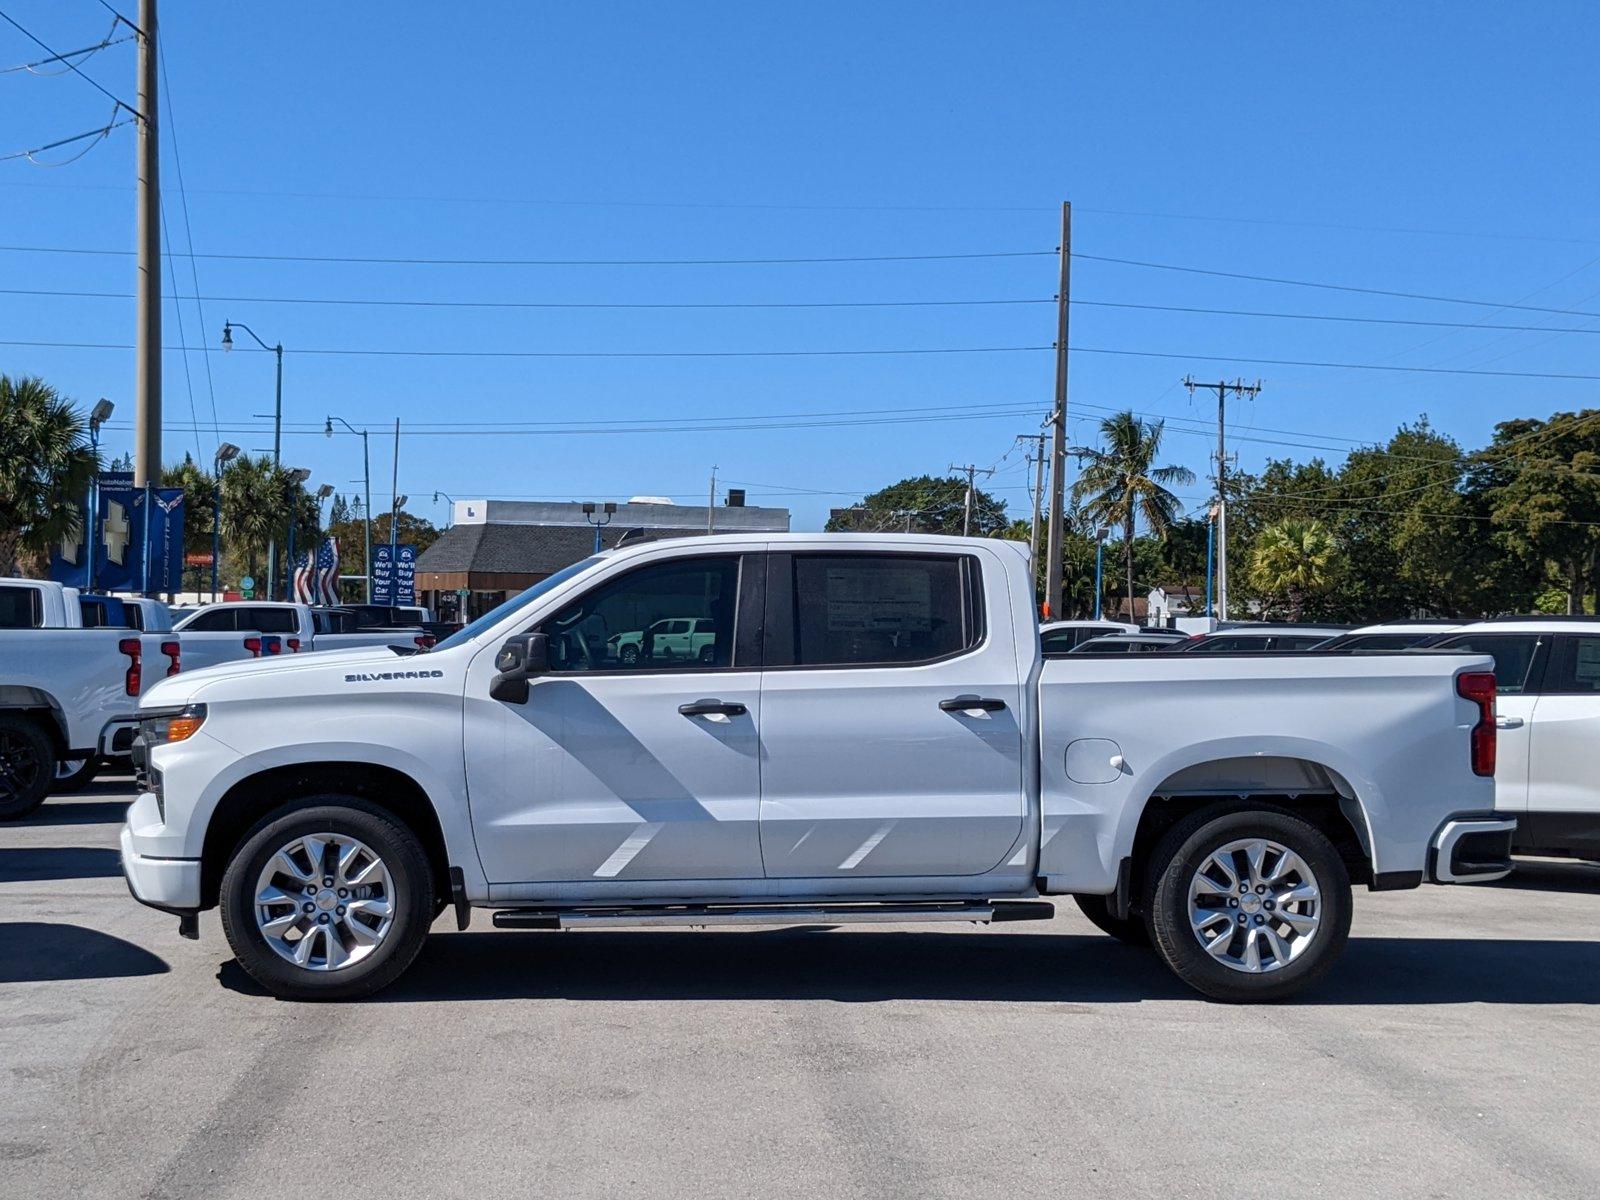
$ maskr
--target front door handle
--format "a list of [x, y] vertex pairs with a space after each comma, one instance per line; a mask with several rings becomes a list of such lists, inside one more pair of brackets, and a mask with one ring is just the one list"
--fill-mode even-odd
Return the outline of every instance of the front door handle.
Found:
[[975, 711], [994, 712], [1002, 711], [1007, 707], [1003, 699], [972, 696], [957, 696], [957, 697], [941, 700], [938, 707], [943, 711], [948, 712]]
[[1520, 717], [1502, 716], [1496, 718], [1495, 724], [1498, 729], [1514, 729], [1522, 727], [1524, 723], [1524, 719]]
[[679, 705], [677, 712], [688, 717], [717, 715], [730, 716], [741, 716], [747, 713], [747, 705], [737, 702], [725, 702], [714, 699], [705, 699]]

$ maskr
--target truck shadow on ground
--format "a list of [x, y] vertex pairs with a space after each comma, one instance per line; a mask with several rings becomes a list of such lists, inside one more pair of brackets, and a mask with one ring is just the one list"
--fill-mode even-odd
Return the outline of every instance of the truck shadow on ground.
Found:
[[[816, 932], [786, 930], [748, 933], [602, 933], [442, 932], [434, 934], [409, 972], [373, 1002], [396, 1003], [451, 1000], [556, 999], [620, 1001], [825, 999], [848, 1003], [930, 1000], [1060, 1003], [1198, 999], [1166, 970], [1150, 951], [1131, 948], [1099, 935]], [[1330, 979], [1291, 1003], [1313, 1005], [1493, 1003], [1516, 1004], [1600, 1004], [1600, 943], [1573, 941], [1355, 938]], [[234, 962], [218, 971], [224, 986], [262, 995]]]
[[8, 823], [8, 827], [15, 828], [99, 824], [120, 824], [125, 818], [130, 801], [124, 798], [120, 800], [82, 800], [65, 803], [52, 799], [27, 817]]
[[66, 880], [115, 877], [122, 875], [118, 849], [86, 847], [31, 847], [0, 849], [0, 883]]
[[170, 969], [163, 959], [121, 938], [77, 925], [39, 922], [0, 922], [0, 983], [56, 981], [128, 977], [166, 973]]

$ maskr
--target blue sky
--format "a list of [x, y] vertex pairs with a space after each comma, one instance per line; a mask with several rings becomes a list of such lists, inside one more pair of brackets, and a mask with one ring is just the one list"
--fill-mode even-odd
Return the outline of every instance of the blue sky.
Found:
[[[162, 28], [173, 120], [163, 144], [169, 248], [186, 246], [173, 149], [176, 134], [195, 249], [204, 254], [493, 259], [706, 259], [964, 255], [1053, 250], [1061, 199], [1074, 201], [1074, 246], [1081, 254], [1600, 313], [1600, 94], [1593, 85], [1600, 13], [1592, 4], [1115, 5], [1078, 3], [267, 5], [166, 3]], [[908, 474], [995, 464], [994, 489], [1025, 516], [1025, 469], [1012, 437], [1035, 428], [1051, 403], [1049, 351], [784, 357], [418, 357], [312, 354], [310, 350], [590, 352], [954, 349], [1048, 346], [1054, 335], [1055, 260], [1042, 253], [1000, 258], [711, 266], [453, 266], [199, 259], [202, 304], [181, 302], [183, 341], [216, 347], [225, 317], [287, 346], [284, 460], [347, 492], [360, 474], [360, 443], [319, 433], [328, 412], [382, 432], [404, 422], [399, 484], [415, 511], [443, 522], [431, 495], [617, 499], [641, 492], [700, 502], [711, 470], [816, 529], [830, 507]], [[1496, 420], [1594, 404], [1595, 382], [1257, 365], [1248, 358], [1600, 375], [1597, 335], [1359, 324], [1095, 307], [1096, 302], [1600, 329], [1600, 320], [1281, 286], [1080, 260], [1073, 268], [1071, 438], [1084, 442], [1105, 410], [1123, 406], [1169, 417], [1169, 456], [1206, 475], [1213, 406], [1178, 387], [1182, 376], [1262, 378], [1260, 399], [1232, 410], [1241, 464], [1372, 439], [1420, 413], [1471, 445], [1486, 440]], [[132, 129], [122, 128], [76, 163], [54, 170], [0, 162], [0, 244], [122, 251], [133, 249]], [[166, 457], [210, 456], [217, 440], [270, 447], [271, 357], [172, 352], [166, 356]], [[103, 125], [110, 103], [81, 78], [0, 74], [0, 154]], [[115, 400], [108, 452], [131, 446], [132, 351], [0, 346], [0, 371], [41, 374], [79, 401]], [[132, 300], [0, 294], [0, 340], [132, 343]], [[3, 289], [132, 293], [131, 257], [0, 252]], [[95, 43], [111, 17], [93, 0], [4, 0], [0, 7], [59, 51]], [[1014, 299], [1033, 303], [815, 308], [487, 308], [311, 304], [332, 299], [568, 304], [810, 304]], [[133, 48], [110, 46], [83, 69], [131, 102]], [[639, 432], [643, 424], [763, 420], [793, 428]], [[599, 420], [631, 431], [537, 436], [512, 429]], [[38, 54], [13, 27], [0, 23], [0, 66]], [[374, 441], [375, 493], [387, 497], [391, 449]], [[167, 305], [166, 343], [180, 345], [178, 305]], [[193, 295], [190, 260], [179, 258], [177, 291]]]

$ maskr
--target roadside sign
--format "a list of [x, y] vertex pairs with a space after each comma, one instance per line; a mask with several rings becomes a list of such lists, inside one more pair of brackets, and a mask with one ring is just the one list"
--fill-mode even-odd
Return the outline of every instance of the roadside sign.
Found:
[[470, 590], [465, 587], [459, 587], [455, 593], [458, 598], [465, 598], [470, 594]]
[[241, 578], [239, 582], [240, 590], [242, 598], [247, 600], [254, 598], [254, 589], [255, 581], [252, 576], [247, 575]]

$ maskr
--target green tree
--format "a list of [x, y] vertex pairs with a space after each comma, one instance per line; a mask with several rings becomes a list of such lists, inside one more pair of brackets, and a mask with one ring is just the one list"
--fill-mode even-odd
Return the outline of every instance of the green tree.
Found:
[[1304, 615], [1306, 597], [1328, 587], [1337, 554], [1333, 534], [1320, 521], [1301, 517], [1288, 517], [1265, 527], [1256, 538], [1250, 560], [1251, 574], [1257, 587], [1269, 596], [1286, 597], [1290, 620], [1298, 621]]
[[[163, 487], [184, 489], [184, 550], [186, 561], [190, 555], [210, 557], [215, 511], [215, 477], [203, 469], [186, 452], [183, 464], [163, 469], [161, 481]], [[190, 591], [209, 591], [211, 576], [209, 566], [188, 566], [187, 561], [183, 570], [183, 589]]]
[[11, 377], [0, 373], [0, 574], [15, 574], [20, 554], [47, 555], [50, 545], [64, 538], [83, 537], [83, 511], [90, 480], [97, 469], [97, 458], [88, 441], [84, 420], [68, 399], [37, 377]]
[[[867, 496], [856, 505], [836, 511], [825, 527], [828, 532], [906, 531], [937, 534], [960, 534], [963, 528], [966, 488], [965, 480], [923, 475], [902, 480]], [[1002, 536], [1007, 528], [1004, 502], [979, 489], [975, 489], [971, 532], [975, 536]]]
[[1526, 568], [1534, 596], [1548, 584], [1565, 590], [1568, 614], [1583, 613], [1587, 594], [1600, 590], [1600, 409], [1554, 414], [1548, 420], [1522, 419], [1499, 423], [1491, 445], [1473, 457], [1469, 488], [1489, 516], [1496, 546]]
[[268, 581], [261, 579], [268, 543], [276, 538], [279, 552], [279, 592], [293, 568], [288, 562], [288, 534], [292, 518], [297, 557], [314, 544], [317, 527], [317, 505], [301, 484], [291, 482], [288, 472], [273, 465], [269, 456], [244, 456], [236, 459], [222, 471], [222, 533], [231, 569], [237, 574], [247, 574], [260, 579], [258, 587], [263, 595], [270, 594]]
[[1145, 423], [1129, 410], [1104, 419], [1099, 427], [1104, 448], [1078, 451], [1082, 467], [1072, 492], [1075, 505], [1081, 505], [1086, 517], [1096, 525], [1122, 529], [1129, 614], [1133, 613], [1135, 536], [1140, 518], [1153, 535], [1163, 539], [1180, 514], [1182, 504], [1167, 486], [1193, 483], [1195, 474], [1184, 466], [1155, 466], [1164, 430], [1164, 422]]

